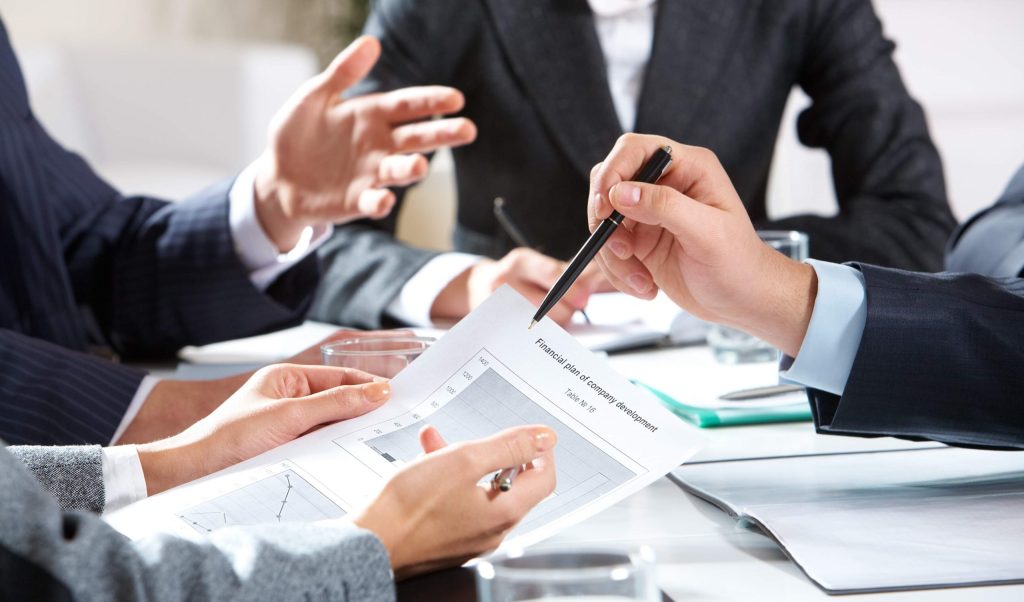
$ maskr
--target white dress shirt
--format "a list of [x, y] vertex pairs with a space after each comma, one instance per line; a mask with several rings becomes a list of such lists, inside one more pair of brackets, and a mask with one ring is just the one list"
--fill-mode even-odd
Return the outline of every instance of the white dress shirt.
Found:
[[[636, 112], [643, 81], [653, 42], [656, 7], [656, 0], [589, 0], [606, 65], [609, 87], [619, 123], [624, 132], [634, 130]], [[431, 260], [406, 282], [400, 292], [385, 310], [388, 316], [411, 326], [429, 327], [433, 324], [429, 313], [437, 297], [455, 278], [480, 261], [483, 257], [461, 253], [442, 253]]]
[[[256, 212], [254, 188], [256, 169], [255, 163], [245, 168], [236, 179], [229, 192], [229, 225], [236, 251], [254, 286], [264, 292], [276, 278], [314, 251], [329, 238], [333, 228], [328, 224], [305, 228], [296, 246], [286, 253], [281, 253], [271, 241], [259, 223]], [[147, 491], [144, 476], [135, 446], [103, 447], [103, 473], [106, 496], [106, 511], [112, 511], [146, 497]], [[111, 446], [121, 437], [160, 379], [146, 375], [140, 384], [111, 440]]]

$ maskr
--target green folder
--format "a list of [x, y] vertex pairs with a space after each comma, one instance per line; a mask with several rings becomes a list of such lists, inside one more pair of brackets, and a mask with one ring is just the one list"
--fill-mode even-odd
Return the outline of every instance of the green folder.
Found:
[[640, 381], [632, 380], [634, 384], [653, 393], [671, 412], [699, 427], [704, 428], [764, 423], [807, 421], [812, 419], [810, 405], [806, 400], [789, 404], [775, 406], [743, 408], [711, 408], [688, 405], [677, 400], [663, 392]]

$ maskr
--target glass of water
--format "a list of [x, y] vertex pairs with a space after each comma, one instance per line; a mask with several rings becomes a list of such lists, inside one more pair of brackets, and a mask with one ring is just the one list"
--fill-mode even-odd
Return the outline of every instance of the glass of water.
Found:
[[[707, 341], [718, 361], [722, 363], [730, 364], [777, 361], [779, 356], [777, 349], [758, 338], [736, 329], [716, 324], [710, 327], [707, 337]], [[802, 261], [808, 258], [809, 245], [807, 233], [795, 231], [767, 231], [757, 231], [761, 239], [769, 246], [797, 261]]]
[[661, 598], [655, 576], [653, 552], [647, 546], [633, 550], [624, 550], [612, 548], [568, 549], [553, 549], [534, 551], [516, 551], [481, 561], [477, 566], [477, 588], [479, 602], [561, 601], [566, 602], [622, 602], [631, 601], [658, 602]]

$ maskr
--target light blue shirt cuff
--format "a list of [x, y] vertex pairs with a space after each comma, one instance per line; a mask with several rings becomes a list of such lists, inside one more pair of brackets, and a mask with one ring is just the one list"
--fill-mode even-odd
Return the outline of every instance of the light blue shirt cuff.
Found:
[[817, 293], [808, 329], [796, 358], [783, 357], [780, 363], [780, 380], [839, 395], [843, 394], [864, 330], [867, 314], [866, 289], [863, 274], [851, 266], [813, 260], [806, 261], [816, 271], [818, 282]]

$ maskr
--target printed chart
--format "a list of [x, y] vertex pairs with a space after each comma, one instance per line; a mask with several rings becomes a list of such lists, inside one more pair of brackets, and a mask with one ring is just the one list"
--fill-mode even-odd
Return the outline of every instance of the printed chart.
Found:
[[589, 441], [565, 422], [571, 418], [547, 400], [541, 406], [512, 382], [518, 382], [526, 390], [525, 384], [485, 351], [481, 350], [479, 354], [462, 367], [437, 393], [431, 396], [422, 411], [413, 412], [404, 419], [369, 429], [362, 441], [376, 456], [392, 464], [401, 464], [411, 461], [422, 453], [418, 440], [418, 432], [425, 423], [435, 426], [448, 442], [454, 442], [485, 437], [510, 427], [526, 424], [545, 424], [554, 429], [559, 437], [556, 449], [557, 485], [554, 494], [535, 508], [516, 530], [527, 530], [535, 522], [548, 522], [616, 488], [634, 478], [637, 473]]
[[178, 518], [200, 533], [205, 533], [228, 526], [294, 522], [307, 522], [344, 516], [345, 512], [304, 478], [291, 469], [286, 469], [280, 472], [229, 492], [187, 509], [179, 514]]

